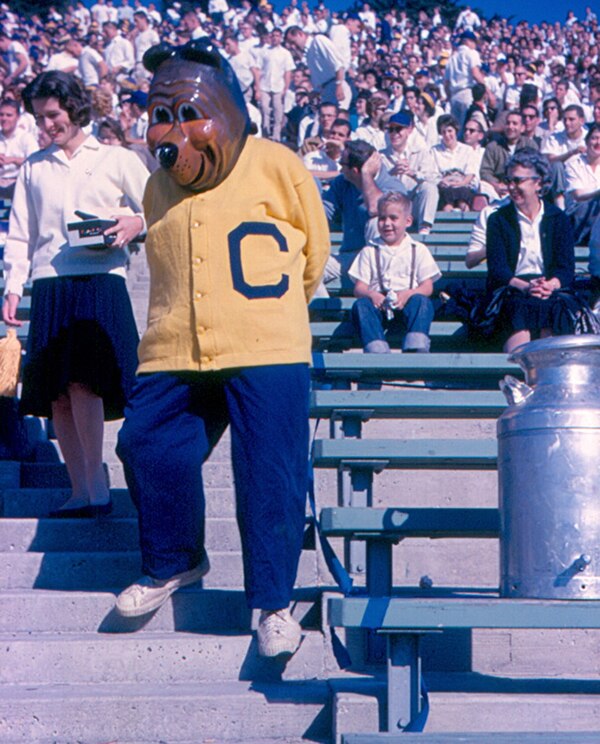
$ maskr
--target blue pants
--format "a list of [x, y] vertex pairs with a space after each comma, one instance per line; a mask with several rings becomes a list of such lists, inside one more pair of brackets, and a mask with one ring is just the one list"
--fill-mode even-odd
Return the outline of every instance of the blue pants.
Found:
[[140, 376], [134, 389], [119, 436], [117, 452], [123, 462], [128, 485], [138, 513], [144, 574], [162, 580], [195, 567], [204, 559], [204, 528], [205, 506], [201, 468], [229, 423], [231, 427], [231, 450], [237, 501], [237, 517], [242, 543], [246, 595], [249, 607], [271, 610], [289, 606], [302, 547], [307, 486], [309, 373], [307, 364], [290, 364], [230, 370], [216, 373], [158, 373]]
[[403, 309], [395, 311], [393, 320], [388, 320], [383, 312], [375, 307], [370, 299], [366, 297], [357, 299], [352, 308], [352, 319], [355, 327], [360, 336], [363, 347], [376, 340], [385, 340], [385, 332], [395, 325], [401, 324], [406, 332], [402, 349], [409, 350], [417, 349], [425, 351], [429, 349], [429, 341], [428, 336], [434, 315], [433, 305], [430, 299], [422, 295], [417, 294], [410, 297]]

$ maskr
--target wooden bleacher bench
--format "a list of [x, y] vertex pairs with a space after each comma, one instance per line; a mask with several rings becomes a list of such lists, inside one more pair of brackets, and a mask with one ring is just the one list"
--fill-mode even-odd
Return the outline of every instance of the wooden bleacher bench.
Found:
[[425, 390], [414, 389], [408, 390], [360, 391], [319, 390], [312, 392], [310, 405], [311, 417], [340, 420], [354, 418], [364, 421], [373, 418], [381, 419], [406, 418], [497, 418], [507, 405], [504, 396], [500, 391], [465, 390], [467, 391]]
[[459, 353], [403, 354], [393, 352], [389, 354], [365, 354], [361, 352], [334, 353], [320, 352], [313, 352], [313, 377], [320, 381], [377, 379], [382, 380], [434, 380], [442, 383], [446, 380], [462, 382], [465, 388], [473, 387], [473, 384], [493, 381], [495, 385], [505, 374], [520, 375], [520, 367], [509, 361], [504, 353]]
[[[387, 508], [383, 509], [371, 508], [334, 507], [321, 510], [320, 524], [322, 533], [329, 537], [352, 537], [359, 540], [372, 541], [382, 540], [395, 542], [407, 537], [453, 538], [498, 538], [500, 528], [499, 509], [473, 508]], [[387, 594], [392, 592], [391, 584]]]
[[[368, 629], [385, 635], [387, 646], [387, 732], [394, 732], [403, 729], [420, 714], [422, 702], [421, 695], [422, 684], [419, 642], [423, 634], [448, 629], [492, 628], [497, 629], [560, 629], [565, 628], [600, 629], [600, 616], [596, 602], [581, 600], [548, 600], [506, 599], [481, 596], [446, 598], [420, 598], [381, 596], [353, 596], [341, 598], [335, 597], [328, 600], [328, 622], [335, 627]], [[368, 742], [387, 741], [389, 737], [370, 733]], [[579, 732], [564, 741], [582, 742]], [[345, 742], [356, 744], [357, 740], [346, 737]]]
[[[351, 320], [342, 320], [338, 321], [313, 321], [310, 325], [313, 342], [313, 349], [340, 350], [354, 348], [360, 348], [361, 344], [359, 337], [356, 333]], [[466, 343], [456, 336], [462, 332], [462, 323], [454, 321], [434, 321], [431, 326], [429, 336], [434, 351], [457, 350]], [[402, 335], [393, 331], [385, 337], [393, 348], [399, 347]]]
[[314, 442], [313, 453], [313, 467], [318, 468], [329, 468], [350, 470], [371, 468], [375, 473], [385, 468], [413, 469], [495, 470], [497, 462], [497, 440], [475, 439], [362, 439], [346, 438], [344, 439], [319, 439]]

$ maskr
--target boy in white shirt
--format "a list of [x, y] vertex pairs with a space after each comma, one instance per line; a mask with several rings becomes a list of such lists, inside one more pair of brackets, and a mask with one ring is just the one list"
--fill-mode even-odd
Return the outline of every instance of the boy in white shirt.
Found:
[[412, 224], [412, 204], [407, 197], [399, 193], [386, 193], [378, 201], [378, 229], [381, 236], [361, 250], [349, 270], [349, 276], [355, 282], [354, 293], [357, 299], [352, 308], [352, 319], [367, 353], [390, 353], [390, 347], [386, 339], [386, 330], [400, 322], [406, 331], [402, 347], [404, 352], [428, 352], [430, 348], [429, 332], [434, 313], [433, 304], [429, 298], [433, 292], [433, 284], [441, 275], [439, 268], [426, 246], [407, 235], [405, 230]]

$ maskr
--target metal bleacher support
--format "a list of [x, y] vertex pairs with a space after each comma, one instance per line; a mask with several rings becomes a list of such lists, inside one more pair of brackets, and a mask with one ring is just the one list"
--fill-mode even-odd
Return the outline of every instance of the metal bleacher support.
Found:
[[[340, 351], [357, 345], [348, 315], [354, 299], [341, 295], [312, 301], [311, 310], [315, 388], [311, 400], [311, 415], [330, 421], [330, 438], [318, 438], [313, 445], [313, 467], [335, 469], [338, 474], [338, 507], [321, 509], [320, 530], [328, 538], [344, 538], [346, 569], [365, 581], [349, 595], [328, 598], [328, 620], [331, 625], [386, 640], [386, 708], [381, 733], [341, 734], [342, 744], [365, 744], [380, 740], [394, 744], [413, 741], [434, 744], [490, 743], [593, 742], [598, 735], [578, 732], [505, 734], [411, 733], [404, 731], [423, 713], [420, 642], [423, 635], [447, 630], [600, 628], [600, 618], [595, 601], [507, 600], [490, 588], [419, 588], [393, 586], [392, 555], [395, 544], [415, 537], [497, 539], [502, 525], [498, 508], [399, 507], [379, 509], [372, 506], [375, 475], [386, 469], [449, 469], [492, 470], [496, 468], [496, 439], [387, 439], [363, 438], [364, 423], [372, 419], [496, 419], [505, 407], [504, 397], [497, 389], [498, 380], [507, 374], [520, 376], [521, 370], [499, 353], [462, 352], [455, 321], [446, 321], [432, 324], [433, 354], [368, 354]], [[432, 234], [423, 238], [448, 278], [483, 282], [486, 264], [468, 272], [463, 263], [473, 216], [450, 212], [437, 220]], [[578, 246], [576, 253], [578, 268], [583, 271], [589, 251]], [[371, 390], [351, 389], [353, 383], [384, 383], [384, 388]], [[385, 386], [390, 381], [405, 387]]]

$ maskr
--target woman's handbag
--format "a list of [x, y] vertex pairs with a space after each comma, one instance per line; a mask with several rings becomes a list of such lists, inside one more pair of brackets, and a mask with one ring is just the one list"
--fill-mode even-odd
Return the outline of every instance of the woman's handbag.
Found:
[[17, 337], [15, 328], [8, 328], [6, 338], [0, 340], [0, 396], [9, 397], [16, 397], [21, 358], [21, 344]]

